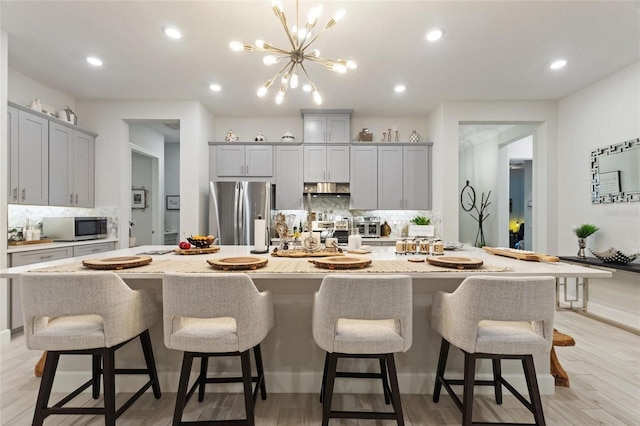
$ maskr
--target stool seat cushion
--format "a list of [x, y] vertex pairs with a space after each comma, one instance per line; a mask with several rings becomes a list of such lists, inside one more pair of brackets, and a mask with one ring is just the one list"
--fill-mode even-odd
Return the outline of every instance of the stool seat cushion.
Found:
[[171, 348], [179, 350], [193, 352], [234, 352], [239, 351], [239, 342], [236, 322], [232, 317], [210, 318], [195, 318], [183, 317], [178, 319], [174, 319], [174, 323], [178, 322], [181, 324], [173, 326], [176, 331], [170, 336]]
[[88, 349], [105, 347], [105, 341], [104, 326], [102, 318], [98, 315], [89, 314], [91, 315], [82, 315], [57, 317], [50, 320], [47, 327], [37, 331], [31, 336], [30, 345], [31, 349], [62, 350], [71, 350]]
[[379, 354], [399, 352], [403, 352], [405, 343], [401, 334], [400, 323], [397, 319], [373, 320], [351, 319], [341, 318], [337, 320], [336, 329], [336, 333], [334, 343], [334, 351], [339, 353], [360, 354]]
[[539, 351], [545, 352], [548, 346], [547, 341], [540, 333], [535, 330], [532, 322], [524, 321], [496, 321], [484, 320], [478, 322], [478, 334], [476, 342], [476, 352], [482, 353], [503, 354], [530, 354]]

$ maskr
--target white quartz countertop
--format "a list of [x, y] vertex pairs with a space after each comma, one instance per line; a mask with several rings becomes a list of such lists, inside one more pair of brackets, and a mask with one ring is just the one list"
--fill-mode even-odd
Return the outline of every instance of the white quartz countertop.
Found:
[[87, 245], [105, 243], [111, 243], [120, 241], [116, 238], [111, 237], [111, 238], [100, 239], [81, 241], [57, 242], [52, 243], [32, 244], [28, 244], [16, 246], [7, 246], [7, 254], [21, 252], [61, 248], [66, 247]]
[[[155, 260], [171, 260], [174, 265], [178, 262], [204, 262], [208, 259], [241, 256], [255, 256], [268, 258], [280, 262], [308, 262], [307, 258], [300, 259], [288, 258], [274, 258], [269, 254], [250, 254], [251, 246], [221, 246], [220, 251], [214, 254], [190, 255], [179, 255], [172, 252], [175, 246], [142, 246], [81, 257], [63, 259], [55, 261], [17, 267], [0, 270], [0, 278], [17, 278], [20, 273], [40, 268], [80, 262], [84, 259], [101, 259], [113, 257], [138, 255], [144, 252], [162, 250], [172, 250], [168, 253], [160, 255], [150, 255]], [[514, 276], [531, 276], [548, 275], [556, 277], [589, 277], [608, 278], [613, 275], [610, 271], [561, 262], [536, 262], [519, 260], [490, 254], [480, 249], [470, 247], [445, 253], [449, 255], [475, 258], [483, 260], [484, 264], [508, 269], [495, 274]], [[250, 273], [253, 278], [268, 279], [315, 279], [324, 277], [329, 271], [318, 268], [311, 273], [293, 273], [289, 272], [277, 273], [260, 272], [260, 268]], [[395, 247], [382, 247], [372, 247], [372, 252], [367, 254], [348, 254], [352, 256], [367, 258], [373, 261], [394, 260], [405, 260], [413, 255], [395, 255]], [[468, 270], [452, 270], [444, 272], [406, 272], [416, 278], [453, 278], [458, 279], [477, 274], [472, 268]], [[117, 271], [122, 278], [151, 279], [157, 279], [162, 277], [163, 271], [141, 273], [134, 268]], [[366, 269], [358, 270], [366, 274]]]

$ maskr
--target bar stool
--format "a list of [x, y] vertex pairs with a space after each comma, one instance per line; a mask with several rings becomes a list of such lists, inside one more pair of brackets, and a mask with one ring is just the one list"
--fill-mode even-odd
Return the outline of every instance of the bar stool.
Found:
[[[259, 292], [248, 275], [238, 273], [216, 274], [196, 274], [166, 273], [163, 278], [164, 342], [169, 349], [184, 351], [182, 366], [172, 425], [191, 424], [235, 424], [254, 425], [254, 406], [259, 388], [263, 400], [267, 398], [260, 344], [273, 326], [273, 306], [270, 291]], [[241, 420], [217, 421], [182, 422], [182, 414], [193, 393], [198, 389], [198, 401], [203, 402], [206, 383], [239, 383], [243, 383], [246, 418]], [[208, 358], [238, 356], [241, 360], [242, 377], [207, 377]], [[194, 358], [200, 358], [200, 371], [194, 384], [188, 389], [190, 374]], [[251, 347], [254, 353], [257, 375], [252, 377], [250, 354]], [[252, 382], [257, 383], [252, 390]]]
[[[493, 386], [497, 404], [502, 404], [502, 384], [534, 415], [535, 425], [544, 425], [545, 422], [532, 353], [549, 352], [552, 344], [555, 306], [555, 279], [550, 277], [515, 278], [484, 276], [467, 277], [453, 293], [438, 292], [433, 299], [431, 325], [442, 337], [433, 400], [438, 403], [441, 387], [445, 388], [462, 413], [462, 425], [483, 424], [472, 422], [473, 394], [475, 386]], [[522, 363], [529, 395], [529, 402], [509, 383], [501, 376], [501, 359], [519, 359]], [[463, 380], [446, 379], [444, 375], [450, 344], [461, 349], [465, 359]], [[493, 380], [474, 380], [476, 359], [492, 359]], [[450, 385], [463, 385], [463, 401], [454, 392]]]
[[[104, 415], [105, 425], [115, 425], [116, 419], [125, 411], [151, 386], [155, 399], [161, 398], [161, 393], [148, 329], [160, 318], [159, 306], [155, 303], [152, 296], [144, 291], [134, 291], [118, 276], [111, 272], [71, 273], [35, 273], [22, 273], [20, 280], [26, 344], [29, 349], [48, 351], [34, 414], [33, 425], [42, 425], [47, 416], [65, 414]], [[92, 355], [92, 378], [53, 406], [48, 404], [60, 355]], [[146, 364], [146, 369], [115, 368], [115, 351], [136, 338], [140, 339]], [[149, 376], [149, 380], [131, 397], [116, 410], [115, 374], [141, 374]], [[101, 374], [104, 380], [104, 407], [63, 407], [91, 385], [94, 399], [99, 398]]]
[[[327, 352], [321, 390], [321, 401], [323, 405], [323, 414], [322, 425], [327, 426], [331, 418], [377, 419], [396, 420], [398, 425], [404, 425], [400, 395], [394, 358], [394, 352], [406, 352], [412, 344], [412, 282], [410, 276], [394, 275], [349, 275], [331, 274], [324, 278], [314, 300], [312, 327], [314, 340], [318, 346]], [[335, 378], [337, 377], [381, 379], [386, 403], [392, 403], [395, 412], [332, 411], [331, 407]], [[380, 373], [344, 372], [336, 372], [338, 358], [374, 358], [380, 361]]]

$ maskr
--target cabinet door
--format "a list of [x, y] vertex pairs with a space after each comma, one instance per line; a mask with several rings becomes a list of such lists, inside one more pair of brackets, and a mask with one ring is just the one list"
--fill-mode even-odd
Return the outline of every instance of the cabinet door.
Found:
[[431, 177], [430, 148], [425, 146], [405, 146], [403, 156], [403, 188], [405, 204], [405, 209], [416, 210], [427, 210], [431, 208]]
[[218, 176], [244, 176], [245, 172], [244, 155], [244, 146], [232, 145], [234, 146], [221, 145], [217, 147], [217, 172]]
[[74, 151], [73, 146], [74, 130], [68, 127], [49, 121], [49, 205], [54, 206], [74, 206], [74, 188], [73, 165]]
[[327, 152], [326, 157], [327, 161], [326, 166], [327, 173], [326, 174], [326, 181], [331, 182], [349, 182], [349, 154], [350, 150], [348, 145], [343, 146], [328, 146], [326, 149]]
[[260, 177], [269, 177], [273, 176], [273, 150], [272, 146], [260, 145], [254, 146], [245, 146], [245, 176]]
[[49, 168], [48, 147], [48, 120], [23, 111], [19, 111], [18, 135], [19, 145], [18, 155], [19, 203], [23, 204], [48, 205], [48, 172]]
[[72, 165], [73, 163], [73, 180], [74, 198], [73, 196], [74, 205], [82, 207], [94, 207], [95, 203], [95, 137], [78, 131], [74, 131]]
[[326, 141], [327, 116], [323, 114], [305, 114], [303, 119], [304, 129], [304, 143], [325, 143]]
[[301, 146], [276, 146], [276, 160], [275, 181], [276, 185], [275, 194], [275, 209], [299, 210], [303, 208], [302, 200], [303, 188], [303, 175], [302, 171], [303, 165], [303, 155]]
[[404, 209], [403, 188], [403, 175], [402, 171], [403, 161], [403, 151], [401, 146], [393, 147], [382, 146], [378, 148], [378, 209], [383, 210], [383, 209], [394, 210]]
[[350, 209], [367, 210], [376, 210], [378, 206], [377, 198], [378, 194], [377, 183], [377, 169], [378, 171], [377, 157], [378, 151], [376, 146], [352, 146], [350, 153]]
[[91, 255], [111, 251], [115, 249], [115, 243], [110, 242], [108, 243], [102, 243], [83, 245], [73, 247], [73, 256], [76, 257]]
[[6, 176], [8, 184], [7, 191], [8, 199], [8, 203], [19, 203], [19, 177], [18, 173], [19, 161], [19, 148], [18, 125], [18, 110], [12, 107], [8, 107], [7, 112], [7, 123], [8, 163], [8, 171]]
[[327, 116], [326, 123], [326, 138], [328, 143], [350, 143], [350, 116], [347, 114], [331, 114]]
[[326, 146], [304, 146], [303, 151], [303, 172], [304, 182], [326, 182]]

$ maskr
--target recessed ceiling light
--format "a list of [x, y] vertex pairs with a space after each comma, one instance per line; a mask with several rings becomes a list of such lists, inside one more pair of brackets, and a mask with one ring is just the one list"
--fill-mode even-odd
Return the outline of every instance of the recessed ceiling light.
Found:
[[177, 28], [168, 26], [163, 26], [162, 29], [166, 36], [172, 39], [178, 39], [182, 38], [182, 34]]
[[563, 68], [567, 63], [567, 61], [563, 59], [562, 59], [554, 61], [550, 64], [550, 68], [555, 70]]
[[217, 84], [211, 84], [209, 87], [211, 91], [218, 92], [221, 90], [221, 86]]
[[426, 38], [429, 41], [434, 42], [442, 38], [443, 34], [444, 34], [444, 30], [440, 29], [433, 29], [427, 33]]
[[395, 92], [400, 93], [404, 92], [406, 89], [407, 88], [403, 85], [398, 85], [394, 88]]
[[94, 66], [102, 66], [103, 64], [102, 60], [94, 56], [88, 56], [86, 59], [88, 63]]

